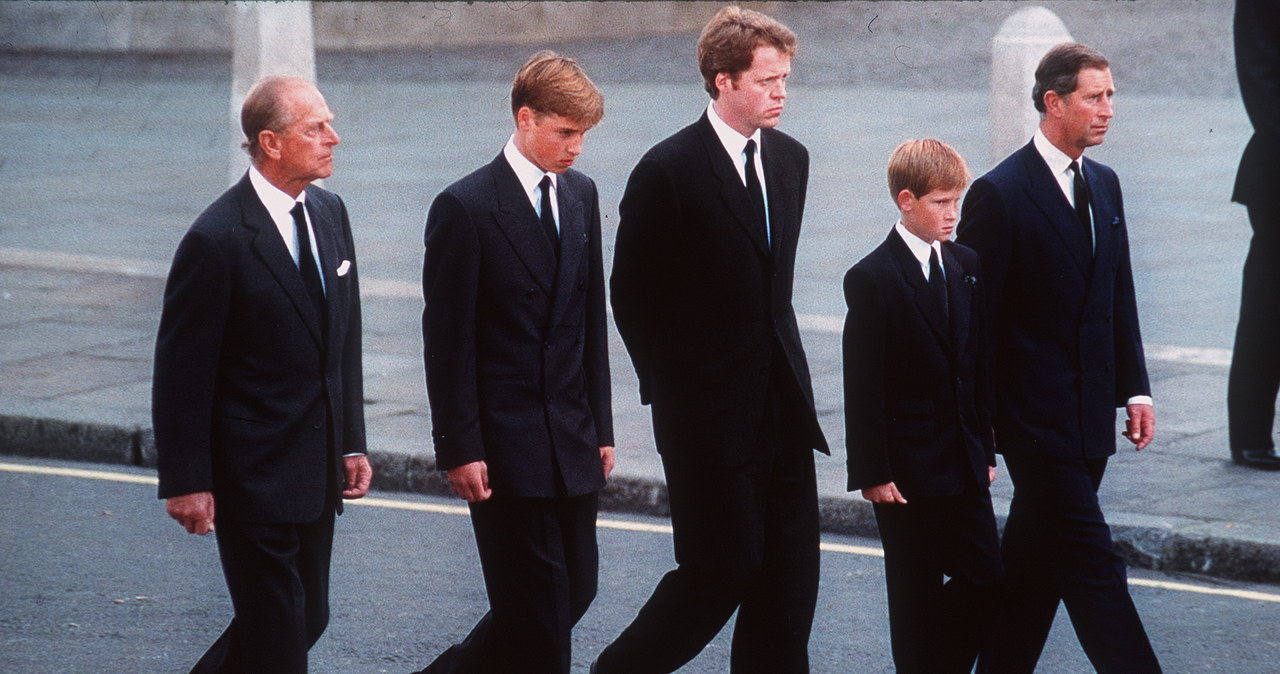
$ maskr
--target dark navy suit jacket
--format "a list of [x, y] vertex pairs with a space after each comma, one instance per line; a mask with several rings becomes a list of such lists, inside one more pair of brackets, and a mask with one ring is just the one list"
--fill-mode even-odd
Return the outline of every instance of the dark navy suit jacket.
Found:
[[306, 202], [319, 248], [329, 324], [322, 326], [289, 250], [246, 175], [201, 214], [180, 243], [168, 277], [156, 349], [152, 409], [162, 498], [212, 490], [219, 517], [252, 522], [309, 522], [319, 517], [327, 499], [336, 500], [343, 476], [340, 456], [365, 452], [362, 376], [361, 314], [357, 267], [348, 215], [339, 197], [316, 186], [308, 186]]
[[[705, 114], [697, 121], [651, 148], [632, 171], [621, 204], [611, 285], [615, 321], [637, 372], [642, 403], [652, 405], [656, 449], [666, 457], [727, 466], [745, 464], [758, 441], [773, 367], [792, 378], [794, 428], [787, 428], [809, 447], [828, 451], [814, 408], [811, 380], [792, 303], [794, 267], [808, 177], [808, 154], [803, 145], [778, 130], [761, 129], [761, 149], [772, 237], [767, 239], [736, 168]], [[782, 351], [775, 364], [775, 345]]]
[[[1275, 0], [1237, 0], [1234, 20], [1234, 45], [1241, 96], [1254, 131], [1241, 159], [1232, 197], [1235, 202], [1258, 206], [1280, 202], [1280, 135], [1280, 14], [1280, 3]], [[1253, 223], [1265, 227], [1269, 223]]]
[[847, 272], [843, 285], [848, 309], [843, 336], [843, 355], [848, 485], [851, 491], [894, 482], [905, 498], [955, 496], [972, 485], [988, 485], [987, 466], [996, 464], [992, 438], [981, 277], [977, 253], [951, 241], [942, 244], [949, 308], [946, 312], [924, 277], [921, 266], [899, 234], [892, 230], [886, 240]]
[[963, 203], [958, 240], [979, 252], [986, 284], [987, 309], [993, 331], [996, 410], [994, 418], [997, 452], [1055, 458], [1101, 458], [1116, 453], [1116, 410], [1134, 395], [1151, 395], [1138, 320], [1125, 217], [1118, 177], [1109, 167], [1084, 157], [1083, 166], [1091, 194], [1095, 244], [1093, 251], [1075, 213], [1047, 165], [1031, 142], [972, 183]]
[[437, 468], [447, 469], [478, 460], [486, 461], [490, 486], [495, 495], [507, 497], [575, 496], [597, 491], [605, 482], [599, 447], [614, 445], [598, 195], [594, 181], [573, 169], [558, 176], [557, 195], [560, 219], [560, 261], [515, 173], [502, 153], [493, 161], [445, 189], [432, 203], [426, 223], [423, 283], [425, 306], [423, 317], [427, 392], [430, 400]]

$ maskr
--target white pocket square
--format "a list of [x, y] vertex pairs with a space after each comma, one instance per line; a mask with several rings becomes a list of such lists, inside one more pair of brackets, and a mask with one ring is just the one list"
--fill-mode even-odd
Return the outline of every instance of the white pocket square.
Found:
[[346, 275], [350, 269], [351, 265], [349, 260], [343, 260], [339, 266], [336, 271], [337, 276], [341, 277]]

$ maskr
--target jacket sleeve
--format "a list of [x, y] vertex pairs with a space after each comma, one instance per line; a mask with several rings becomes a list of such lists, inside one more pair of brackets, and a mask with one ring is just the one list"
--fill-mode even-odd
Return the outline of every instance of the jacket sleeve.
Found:
[[152, 394], [152, 410], [159, 478], [159, 498], [213, 490], [212, 423], [221, 345], [229, 310], [231, 287], [228, 264], [216, 243], [206, 234], [192, 230], [183, 238], [176, 252], [167, 281], [156, 345]]
[[620, 218], [615, 245], [613, 269], [610, 281], [611, 298], [615, 322], [638, 375], [641, 404], [647, 404], [651, 401], [654, 333], [662, 324], [661, 309], [655, 298], [668, 296], [664, 289], [662, 246], [673, 243], [663, 233], [680, 218], [678, 197], [667, 173], [657, 161], [644, 157], [631, 173], [620, 206]]
[[869, 273], [856, 267], [845, 274], [844, 293], [848, 308], [842, 338], [848, 486], [850, 491], [881, 485], [893, 481], [888, 454], [888, 433], [886, 423], [885, 395], [886, 307], [884, 300]]
[[611, 402], [611, 381], [608, 348], [608, 334], [603, 273], [601, 221], [598, 194], [595, 185], [591, 183], [591, 195], [587, 203], [590, 208], [589, 226], [588, 277], [587, 284], [585, 337], [583, 366], [589, 388], [588, 397], [596, 432], [597, 446], [614, 446], [614, 441]]
[[1002, 198], [998, 190], [986, 178], [979, 178], [971, 186], [964, 200], [958, 230], [958, 242], [975, 250], [979, 255], [984, 275], [983, 279], [987, 325], [993, 327], [999, 324], [1002, 294], [1010, 265], [1012, 248], [1012, 233]]
[[351, 266], [350, 295], [345, 341], [342, 347], [342, 380], [343, 408], [342, 451], [344, 455], [367, 453], [364, 406], [362, 352], [362, 313], [358, 277], [359, 273], [353, 236], [345, 204], [339, 199], [342, 233]]
[[986, 312], [985, 280], [980, 260], [974, 260], [972, 273], [977, 283], [973, 299], [973, 315], [978, 322], [975, 332], [979, 341], [975, 352], [975, 403], [978, 420], [978, 431], [988, 466], [997, 466], [994, 434], [993, 421], [995, 406], [995, 385], [994, 372], [991, 366], [991, 356], [992, 350], [989, 345], [993, 338], [989, 331], [989, 318]]
[[461, 202], [452, 194], [444, 192], [435, 199], [429, 211], [426, 225], [423, 276], [424, 309], [422, 321], [426, 385], [431, 410], [433, 440], [437, 467], [445, 470], [486, 458], [480, 428], [477, 380], [476, 313], [480, 260], [480, 249], [475, 226]]
[[1117, 230], [1117, 268], [1115, 277], [1113, 313], [1115, 366], [1116, 380], [1116, 407], [1124, 407], [1130, 397], [1142, 395], [1150, 396], [1151, 392], [1139, 324], [1136, 295], [1130, 256], [1130, 250], [1119, 182], [1115, 179], [1113, 186], [1119, 210], [1120, 221], [1125, 224]]

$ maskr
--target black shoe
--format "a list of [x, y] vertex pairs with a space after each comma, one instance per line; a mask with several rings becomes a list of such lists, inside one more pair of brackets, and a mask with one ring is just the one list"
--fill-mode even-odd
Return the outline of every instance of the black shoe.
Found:
[[1231, 456], [1234, 463], [1248, 467], [1263, 470], [1280, 470], [1280, 457], [1274, 448], [1246, 450], [1231, 448]]
[[589, 668], [589, 674], [597, 674], [598, 660], [593, 660]]

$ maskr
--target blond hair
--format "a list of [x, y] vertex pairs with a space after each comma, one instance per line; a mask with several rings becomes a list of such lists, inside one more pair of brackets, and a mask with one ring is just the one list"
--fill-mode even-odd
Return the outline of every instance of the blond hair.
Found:
[[952, 147], [937, 139], [927, 138], [918, 140], [913, 139], [903, 142], [895, 149], [890, 158], [887, 171], [890, 194], [896, 200], [899, 193], [905, 189], [918, 199], [935, 190], [961, 189], [967, 186], [970, 176], [964, 160]]
[[513, 115], [517, 114], [521, 107], [528, 107], [536, 113], [557, 115], [591, 127], [596, 125], [604, 116], [604, 102], [603, 95], [577, 63], [572, 59], [559, 56], [551, 51], [540, 51], [532, 56], [518, 71], [514, 80], [511, 93], [511, 103]]

